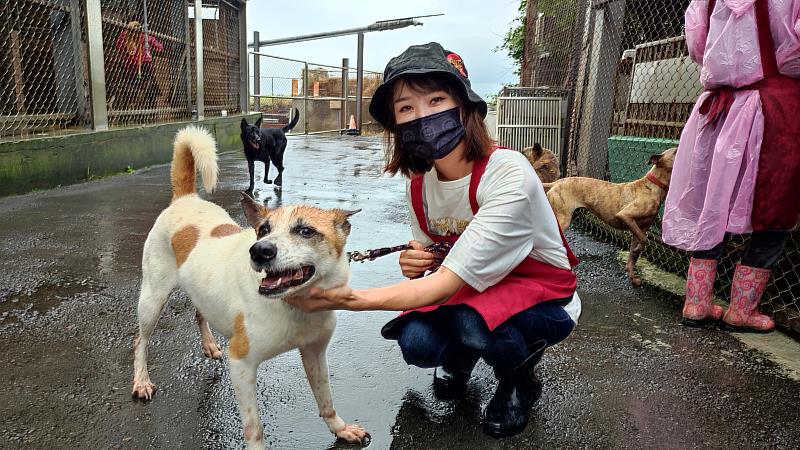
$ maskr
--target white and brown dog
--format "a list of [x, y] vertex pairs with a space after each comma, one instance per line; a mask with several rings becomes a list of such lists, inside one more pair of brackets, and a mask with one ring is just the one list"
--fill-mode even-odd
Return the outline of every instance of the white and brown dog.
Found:
[[231, 377], [239, 407], [248, 449], [264, 448], [263, 430], [256, 401], [256, 370], [260, 363], [281, 353], [298, 348], [320, 414], [332, 433], [349, 442], [361, 442], [368, 435], [361, 427], [345, 423], [334, 410], [329, 382], [326, 349], [335, 328], [336, 318], [332, 311], [304, 313], [286, 304], [280, 297], [302, 295], [311, 287], [328, 288], [345, 284], [349, 277], [349, 265], [344, 246], [350, 230], [348, 218], [354, 212], [320, 209], [308, 206], [290, 206], [269, 210], [243, 194], [241, 202], [252, 228], [242, 229], [221, 207], [200, 198], [195, 191], [195, 167], [201, 174], [204, 188], [208, 193], [215, 187], [218, 169], [215, 143], [211, 135], [201, 128], [189, 126], [176, 135], [171, 172], [173, 195], [171, 205], [159, 215], [144, 244], [142, 285], [138, 306], [139, 334], [134, 345], [134, 375], [132, 395], [137, 398], [150, 399], [155, 391], [147, 370], [147, 347], [157, 321], [171, 291], [176, 287], [184, 289], [197, 309], [197, 317], [204, 353], [215, 360], [223, 356], [208, 324], [229, 339], [227, 353]]

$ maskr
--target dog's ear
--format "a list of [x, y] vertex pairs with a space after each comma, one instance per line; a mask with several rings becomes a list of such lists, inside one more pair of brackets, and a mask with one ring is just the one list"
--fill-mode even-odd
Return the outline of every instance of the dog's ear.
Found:
[[659, 165], [657, 164], [661, 161], [662, 155], [662, 154], [654, 154], [649, 157], [648, 162], [649, 165]]
[[343, 232], [348, 236], [351, 230], [351, 225], [348, 220], [351, 216], [361, 211], [361, 209], [352, 210], [334, 209], [333, 212], [335, 213], [334, 218], [334, 222], [337, 227], [341, 228]]
[[540, 143], [534, 143], [533, 148], [533, 155], [534, 153], [536, 159], [540, 158], [542, 156], [543, 150], [543, 149]]
[[247, 118], [243, 118], [241, 122], [241, 129], [243, 132], [248, 125], [249, 125], [246, 119]]
[[261, 225], [266, 211], [265, 207], [257, 202], [245, 191], [241, 191], [241, 198], [240, 202], [241, 204], [249, 224], [256, 229]]
[[359, 208], [360, 209], [352, 210], [348, 210], [336, 209], [336, 211], [344, 215], [345, 219], [350, 217], [355, 214], [360, 212], [363, 211]]
[[262, 121], [262, 117], [259, 117], [255, 123], [254, 124], [255, 127], [260, 129], [261, 127]]

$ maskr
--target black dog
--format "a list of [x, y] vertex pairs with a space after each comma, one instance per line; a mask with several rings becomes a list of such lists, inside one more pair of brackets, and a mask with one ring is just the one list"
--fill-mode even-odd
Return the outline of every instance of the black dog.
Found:
[[280, 129], [261, 128], [261, 117], [252, 126], [243, 118], [241, 124], [241, 138], [244, 148], [244, 153], [247, 160], [249, 175], [249, 185], [247, 192], [253, 193], [254, 185], [254, 161], [262, 161], [265, 165], [264, 182], [269, 184], [273, 182], [268, 178], [270, 167], [270, 160], [278, 171], [278, 175], [275, 179], [275, 186], [282, 186], [283, 158], [287, 143], [286, 133], [295, 127], [299, 119], [299, 110], [294, 108], [294, 117], [289, 124]]

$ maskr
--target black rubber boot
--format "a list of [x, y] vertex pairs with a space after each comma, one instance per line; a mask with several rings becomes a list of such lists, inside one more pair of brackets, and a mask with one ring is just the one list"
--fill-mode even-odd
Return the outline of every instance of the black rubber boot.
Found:
[[524, 430], [528, 422], [532, 406], [541, 395], [542, 389], [542, 384], [535, 373], [535, 366], [539, 363], [546, 347], [546, 343], [542, 342], [541, 346], [534, 349], [532, 353], [520, 366], [506, 373], [495, 372], [498, 382], [497, 388], [485, 411], [483, 425], [484, 433], [497, 438], [512, 436]]
[[438, 398], [444, 400], [451, 400], [463, 397], [466, 390], [466, 386], [470, 378], [472, 372], [480, 356], [471, 354], [458, 357], [454, 362], [435, 369], [433, 383], [434, 394]]

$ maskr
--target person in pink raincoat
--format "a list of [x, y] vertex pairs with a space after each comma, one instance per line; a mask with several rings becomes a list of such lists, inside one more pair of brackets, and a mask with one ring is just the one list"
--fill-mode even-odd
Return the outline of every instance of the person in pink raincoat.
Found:
[[154, 35], [142, 33], [140, 23], [132, 20], [128, 25], [128, 29], [123, 30], [118, 36], [115, 43], [115, 49], [122, 54], [124, 71], [125, 89], [127, 96], [136, 96], [140, 90], [144, 93], [145, 104], [146, 108], [153, 108], [160, 93], [160, 89], [155, 78], [152, 53], [162, 53], [164, 49], [163, 45]]
[[[783, 253], [788, 234], [796, 226], [800, 207], [800, 122], [796, 116], [800, 108], [800, 0], [693, 0], [686, 13], [686, 38], [690, 57], [702, 66], [701, 79], [705, 92], [700, 96], [682, 133], [665, 204], [662, 238], [665, 243], [691, 252], [683, 314], [683, 323], [692, 327], [722, 320], [721, 328], [731, 331], [768, 332], [774, 328], [774, 321], [756, 310], [771, 273], [771, 269]], [[711, 303], [717, 263], [723, 252], [727, 238], [731, 234], [753, 233], [734, 275], [728, 311]]]
[[578, 262], [561, 232], [538, 176], [522, 154], [494, 146], [484, 122], [487, 109], [485, 101], [472, 90], [466, 67], [460, 56], [435, 42], [412, 46], [389, 61], [369, 108], [371, 114], [388, 132], [386, 172], [407, 176], [406, 193], [414, 239], [399, 258], [401, 273], [410, 279], [380, 288], [354, 290], [346, 286], [287, 301], [300, 309], [393, 310], [405, 312], [382, 327], [382, 336], [397, 341], [406, 363], [424, 368], [434, 368], [434, 392], [441, 400], [462, 397], [475, 365], [480, 358], [493, 368], [499, 384], [483, 415], [483, 431], [494, 437], [514, 436], [527, 426], [532, 405], [541, 396], [542, 384], [534, 371], [546, 349], [564, 340], [574, 330], [580, 311], [576, 276], [572, 269]]

